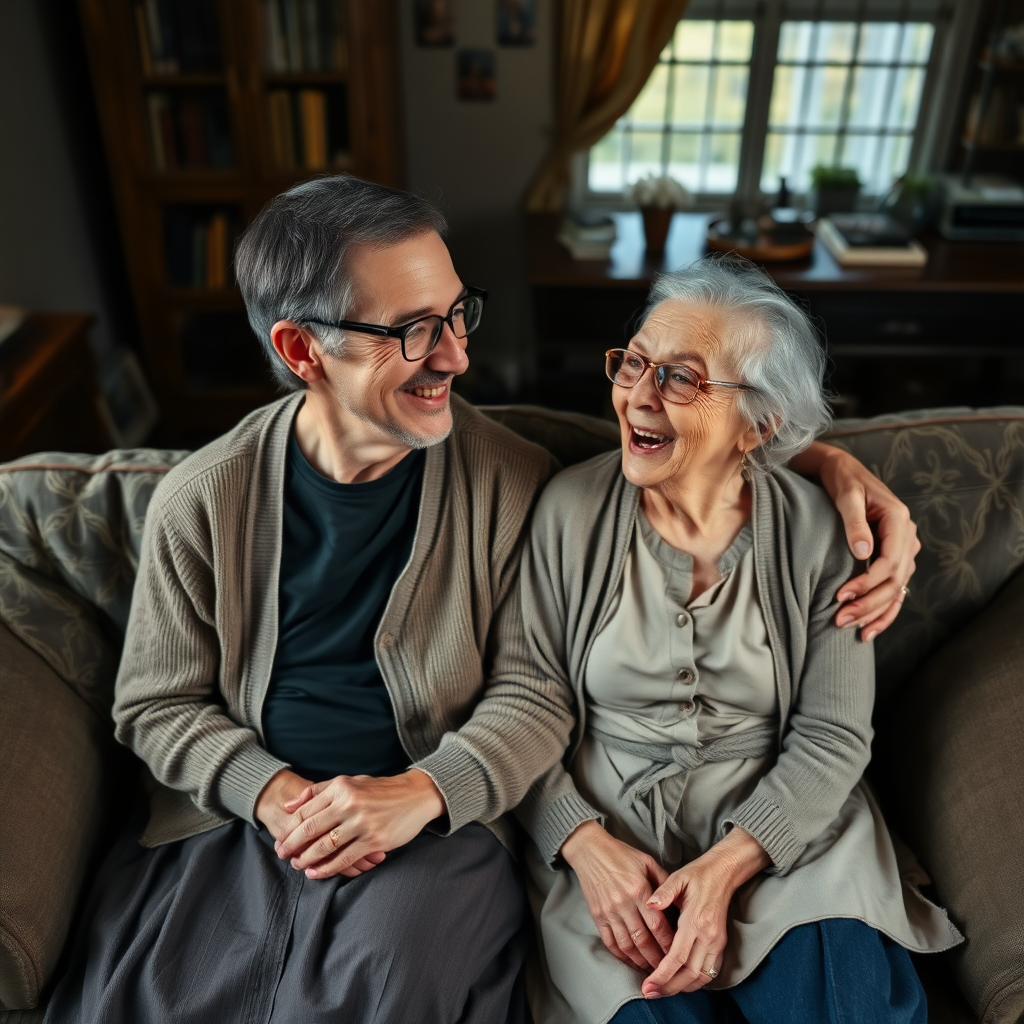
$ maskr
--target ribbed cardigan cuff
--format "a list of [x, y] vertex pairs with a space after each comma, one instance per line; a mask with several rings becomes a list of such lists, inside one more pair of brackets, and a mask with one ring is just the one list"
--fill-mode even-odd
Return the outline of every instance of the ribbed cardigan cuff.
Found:
[[490, 806], [488, 777], [484, 767], [476, 757], [458, 743], [446, 743], [431, 754], [410, 766], [424, 772], [434, 781], [441, 793], [446, 805], [448, 817], [448, 829], [444, 831], [439, 830], [439, 834], [448, 835], [470, 822], [497, 817], [504, 809], [500, 809], [496, 814]]
[[772, 860], [775, 869], [771, 873], [782, 876], [789, 872], [805, 847], [795, 835], [790, 824], [778, 806], [762, 797], [755, 797], [742, 804], [725, 822], [741, 827], [751, 834], [760, 844]]
[[532, 837], [539, 851], [549, 865], [554, 865], [561, 849], [567, 839], [578, 826], [587, 821], [595, 820], [604, 823], [604, 815], [592, 807], [576, 792], [560, 796], [548, 806], [530, 829]]
[[219, 772], [216, 784], [216, 795], [218, 801], [224, 809], [258, 827], [254, 812], [257, 799], [266, 785], [277, 772], [290, 766], [279, 760], [254, 741], [238, 749], [224, 765]]

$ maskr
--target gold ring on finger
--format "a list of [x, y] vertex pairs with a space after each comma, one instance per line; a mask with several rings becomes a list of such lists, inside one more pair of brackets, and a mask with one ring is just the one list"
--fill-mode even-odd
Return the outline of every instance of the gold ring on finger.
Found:
[[339, 842], [340, 836], [338, 832], [337, 828], [332, 828], [329, 833], [329, 836], [331, 840], [333, 847], [337, 848]]
[[904, 598], [908, 597], [910, 593], [910, 589], [906, 586], [901, 586], [900, 591]]

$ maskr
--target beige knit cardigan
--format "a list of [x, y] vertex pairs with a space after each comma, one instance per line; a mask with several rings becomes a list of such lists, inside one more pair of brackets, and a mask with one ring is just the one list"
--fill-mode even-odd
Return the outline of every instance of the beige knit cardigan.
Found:
[[[265, 749], [261, 717], [277, 641], [284, 465], [289, 432], [302, 395], [294, 395], [254, 412], [229, 433], [174, 467], [157, 489], [147, 512], [141, 555], [113, 708], [117, 737], [144, 760], [154, 777], [150, 821], [141, 841], [150, 846], [175, 841], [240, 817], [254, 824], [254, 804], [267, 781], [286, 764]], [[377, 657], [409, 763], [431, 775], [444, 796], [449, 815], [440, 828], [452, 831], [473, 820], [486, 821], [508, 846], [511, 826], [499, 819], [564, 752], [572, 726], [571, 693], [555, 682], [526, 686], [513, 680], [495, 684], [488, 679], [499, 633], [508, 658], [527, 656], [519, 610], [518, 567], [522, 534], [537, 494], [553, 469], [549, 455], [452, 397], [454, 428], [448, 439], [427, 449], [418, 522], [410, 560], [394, 587], [375, 637]]]

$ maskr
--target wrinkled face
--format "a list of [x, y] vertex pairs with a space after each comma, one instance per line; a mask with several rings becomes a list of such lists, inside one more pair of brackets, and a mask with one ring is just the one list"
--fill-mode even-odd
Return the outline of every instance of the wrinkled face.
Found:
[[[466, 339], [456, 339], [447, 323], [435, 349], [422, 359], [411, 363], [403, 358], [400, 339], [346, 331], [340, 356], [324, 355], [325, 383], [337, 404], [336, 413], [345, 427], [368, 439], [396, 442], [417, 449], [441, 442], [451, 430], [450, 385], [453, 377], [467, 370]], [[432, 230], [387, 247], [356, 247], [348, 260], [355, 302], [344, 319], [365, 323], [396, 327], [430, 314], [446, 315], [464, 290], [443, 240]]]
[[[756, 445], [756, 437], [736, 409], [737, 389], [711, 386], [698, 391], [692, 403], [680, 405], [665, 401], [655, 386], [654, 373], [649, 369], [638, 383], [629, 389], [613, 384], [612, 400], [622, 431], [623, 472], [627, 479], [640, 487], [671, 488], [687, 479], [728, 477], [734, 473], [744, 451]], [[719, 311], [668, 300], [657, 306], [628, 347], [655, 363], [681, 363], [691, 368], [703, 379], [739, 382], [722, 340], [728, 337], [727, 324]]]

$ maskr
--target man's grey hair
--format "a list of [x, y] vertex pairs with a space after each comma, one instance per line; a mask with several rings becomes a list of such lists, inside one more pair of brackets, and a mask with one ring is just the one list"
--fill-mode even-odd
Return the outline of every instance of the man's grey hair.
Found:
[[750, 457], [757, 467], [768, 471], [807, 448], [832, 421], [824, 384], [826, 357], [815, 328], [806, 313], [760, 268], [739, 256], [707, 256], [682, 269], [658, 276], [652, 288], [640, 323], [644, 323], [659, 304], [672, 300], [720, 312], [729, 325], [722, 340], [725, 354], [734, 367], [737, 382], [752, 385], [757, 391], [738, 391], [737, 408], [749, 425], [768, 437]]
[[290, 320], [307, 328], [320, 340], [328, 354], [338, 355], [345, 332], [307, 323], [312, 319], [335, 321], [347, 318], [354, 299], [347, 263], [353, 247], [364, 245], [393, 245], [430, 230], [444, 237], [448, 228], [444, 217], [433, 205], [419, 196], [348, 175], [323, 176], [297, 185], [268, 202], [243, 233], [235, 251], [235, 270], [252, 328], [261, 343], [276, 381], [285, 390], [302, 390], [306, 385], [288, 369], [274, 348], [270, 336], [271, 327], [280, 320]]

